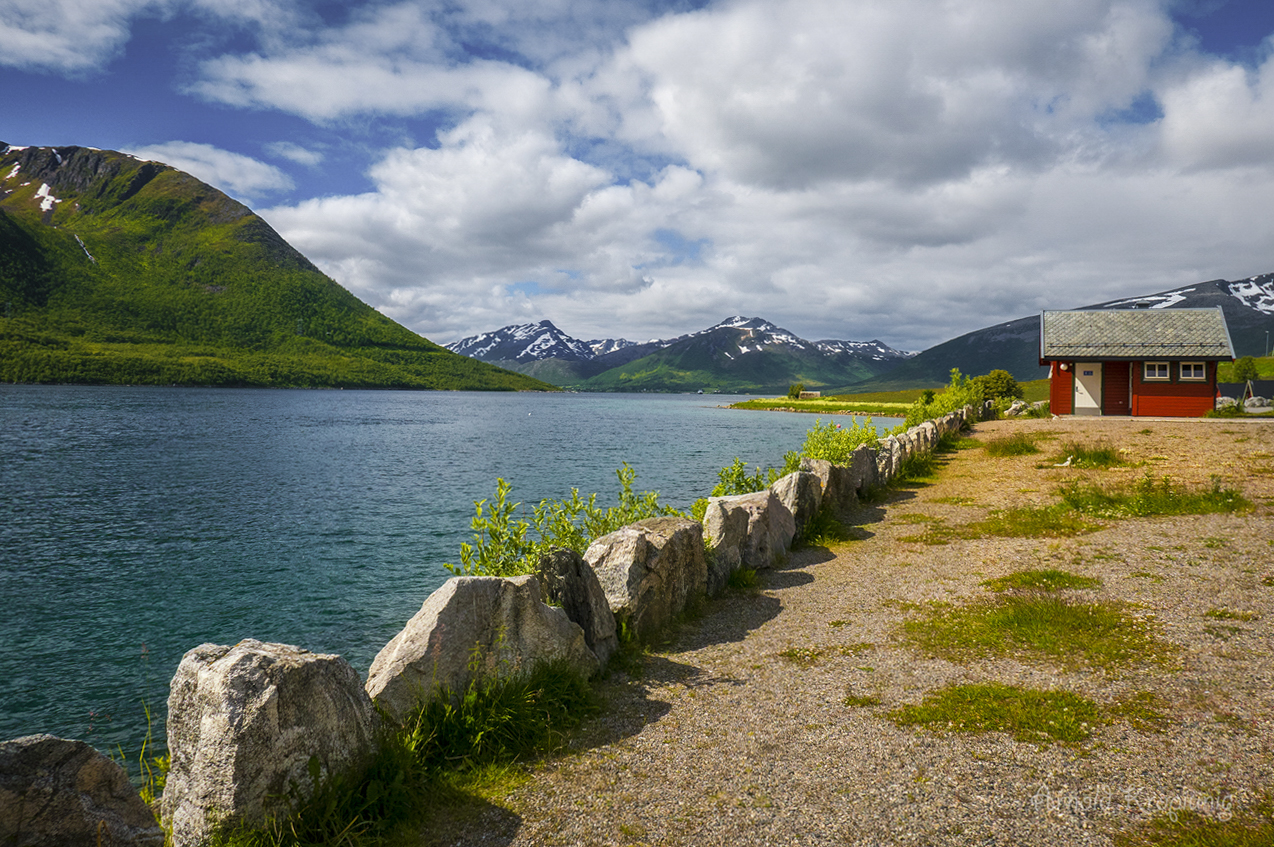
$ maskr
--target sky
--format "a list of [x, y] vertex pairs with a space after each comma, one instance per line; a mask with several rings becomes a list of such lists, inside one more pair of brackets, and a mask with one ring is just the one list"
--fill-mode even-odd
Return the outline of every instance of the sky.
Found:
[[384, 0], [0, 0], [0, 142], [113, 149], [180, 167], [247, 204], [333, 278], [383, 313], [440, 344], [513, 323], [549, 320], [576, 338], [669, 338], [739, 315], [763, 317], [809, 339], [878, 340], [914, 351], [1001, 321], [1222, 278], [1235, 280], [1274, 270], [1274, 2], [1256, 0]]

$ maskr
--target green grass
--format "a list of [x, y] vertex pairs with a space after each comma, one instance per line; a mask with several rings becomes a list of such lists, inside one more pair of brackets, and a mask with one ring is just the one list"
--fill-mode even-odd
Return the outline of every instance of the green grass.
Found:
[[1098, 578], [1082, 576], [1055, 569], [1031, 569], [1013, 573], [1005, 576], [983, 581], [982, 585], [994, 591], [1023, 590], [1046, 591], [1056, 591], [1066, 589], [1083, 589], [1101, 587], [1102, 581]]
[[834, 414], [875, 415], [902, 418], [910, 404], [906, 402], [829, 398], [798, 400], [785, 398], [760, 398], [732, 404], [729, 408], [751, 410], [780, 410], [805, 413]]
[[1089, 469], [1105, 469], [1128, 464], [1118, 449], [1111, 445], [1103, 443], [1093, 444], [1086, 444], [1078, 442], [1068, 442], [1063, 444], [1054, 460], [1055, 465], [1069, 462], [1069, 467]]
[[994, 457], [1005, 457], [1035, 454], [1041, 452], [1035, 443], [1039, 435], [1022, 432], [1018, 432], [1010, 435], [986, 441], [983, 445], [987, 455]]
[[1234, 810], [1229, 799], [1210, 815], [1190, 808], [1175, 810], [1113, 836], [1115, 847], [1268, 847], [1274, 843], [1274, 799], [1267, 793], [1248, 806]]
[[942, 546], [954, 540], [968, 540], [990, 536], [997, 537], [1066, 538], [1095, 531], [1101, 528], [1100, 524], [1083, 519], [1062, 504], [1045, 507], [1022, 507], [993, 511], [986, 519], [953, 526], [938, 521], [929, 524], [923, 533], [904, 537], [900, 540]]
[[962, 605], [934, 604], [923, 617], [906, 621], [900, 627], [899, 636], [919, 651], [958, 662], [981, 657], [1016, 656], [1025, 660], [1046, 661], [1064, 668], [1094, 668], [1113, 669], [1147, 662], [1167, 660], [1176, 649], [1158, 636], [1159, 628], [1150, 618], [1135, 616], [1131, 606], [1116, 602], [1076, 602], [1055, 594], [1006, 595], [971, 601]]
[[1223, 608], [1213, 608], [1204, 613], [1206, 617], [1222, 620], [1235, 620], [1245, 622], [1249, 622], [1259, 619], [1260, 615], [1254, 612], [1246, 611], [1240, 611]]
[[527, 760], [562, 748], [571, 730], [598, 708], [594, 690], [584, 678], [559, 662], [541, 665], [524, 677], [476, 682], [465, 692], [450, 692], [420, 709], [400, 725], [385, 717], [375, 756], [363, 771], [320, 779], [317, 760], [311, 762], [311, 778], [316, 788], [307, 800], [295, 791], [284, 799], [283, 811], [263, 826], [220, 832], [212, 843], [215, 847], [296, 847], [318, 845], [357, 847], [382, 844], [401, 828], [425, 818], [434, 804], [462, 802], [466, 792], [475, 786], [508, 780], [507, 764]]
[[889, 718], [900, 726], [921, 726], [940, 733], [970, 733], [1005, 732], [1017, 740], [1047, 746], [1055, 742], [1074, 744], [1087, 740], [1096, 728], [1108, 721], [1097, 704], [1079, 695], [1065, 691], [1041, 691], [994, 683], [953, 686], [928, 693], [919, 705], [904, 706], [889, 712]]
[[854, 708], [862, 708], [880, 705], [881, 701], [879, 697], [870, 695], [857, 695], [850, 693], [845, 698], [843, 702], [846, 706]]
[[1235, 489], [1222, 486], [1215, 477], [1209, 489], [1192, 491], [1175, 486], [1167, 475], [1157, 480], [1148, 472], [1140, 481], [1127, 489], [1107, 488], [1089, 483], [1075, 482], [1063, 486], [1060, 490], [1064, 506], [1078, 513], [1101, 518], [1116, 518], [1195, 514], [1238, 513], [1250, 510], [1252, 504]]

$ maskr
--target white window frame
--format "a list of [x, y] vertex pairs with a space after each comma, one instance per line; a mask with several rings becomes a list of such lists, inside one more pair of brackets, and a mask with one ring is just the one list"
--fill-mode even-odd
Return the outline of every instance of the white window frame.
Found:
[[[1147, 361], [1143, 363], [1143, 381], [1150, 382], [1166, 382], [1170, 381], [1170, 364], [1165, 361]], [[1157, 372], [1154, 375], [1150, 374], [1153, 366]], [[1162, 375], [1157, 374], [1160, 368], [1162, 368]]]
[[[1207, 380], [1207, 371], [1206, 364], [1202, 362], [1180, 362], [1180, 380], [1184, 381], [1201, 382]], [[1199, 369], [1199, 375], [1187, 375], [1186, 368], [1195, 369]]]

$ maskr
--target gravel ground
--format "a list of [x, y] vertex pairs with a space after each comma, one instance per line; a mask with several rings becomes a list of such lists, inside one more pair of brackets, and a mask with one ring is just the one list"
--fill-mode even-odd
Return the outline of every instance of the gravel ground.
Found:
[[[845, 545], [797, 551], [783, 568], [762, 574], [761, 590], [720, 597], [659, 652], [649, 656], [638, 679], [614, 673], [601, 687], [608, 705], [585, 728], [570, 754], [535, 767], [531, 778], [512, 792], [431, 827], [424, 843], [530, 845], [1099, 845], [1156, 813], [1184, 807], [1222, 817], [1274, 783], [1274, 583], [1274, 422], [1242, 420], [1172, 421], [1071, 419], [990, 422], [977, 425], [972, 437], [982, 441], [1021, 430], [1044, 434], [1041, 455], [994, 459], [978, 448], [950, 453], [931, 484], [892, 491], [884, 501], [846, 515], [856, 537]], [[1104, 584], [1086, 595], [1138, 604], [1160, 621], [1163, 636], [1183, 648], [1176, 664], [1139, 666], [1114, 672], [1067, 671], [1047, 663], [999, 659], [954, 663], [920, 654], [901, 643], [896, 630], [915, 604], [985, 596], [981, 581], [1025, 569], [1048, 567], [1101, 578]], [[946, 684], [986, 681], [1074, 691], [1104, 705], [1136, 690], [1153, 692], [1168, 704], [1173, 723], [1162, 733], [1136, 731], [1124, 722], [1103, 728], [1082, 745], [1040, 747], [999, 733], [943, 735], [893, 724], [886, 713]], [[1248, 514], [1112, 520], [1099, 532], [1066, 539], [983, 538], [933, 546], [909, 540], [936, 517], [953, 526], [980, 518], [996, 507], [1055, 502], [1057, 485], [1070, 479], [1133, 480], [1148, 472], [1198, 487], [1215, 477], [1240, 489], [1257, 507]], [[1055, 450], [1069, 438], [1121, 447], [1136, 467], [1098, 471], [1053, 467]], [[823, 650], [820, 659], [804, 668], [778, 655], [789, 648]], [[1219, 620], [1204, 613], [1221, 608], [1256, 613], [1252, 620]], [[848, 694], [880, 698], [877, 706], [846, 706]]]

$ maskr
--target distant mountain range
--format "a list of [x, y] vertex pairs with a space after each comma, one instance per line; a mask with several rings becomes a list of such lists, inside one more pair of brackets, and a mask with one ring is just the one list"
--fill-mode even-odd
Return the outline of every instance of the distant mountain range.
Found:
[[[996, 368], [1008, 370], [1017, 380], [1033, 380], [1047, 376], [1047, 369], [1039, 366], [1039, 315], [1032, 315], [966, 334], [928, 349], [886, 373], [858, 383], [842, 385], [838, 389], [858, 392], [939, 386], [947, 383], [951, 368], [956, 367], [966, 374], [979, 375]], [[1264, 356], [1268, 332], [1274, 340], [1274, 272], [1236, 281], [1212, 280], [1153, 294], [1119, 299], [1084, 307], [1088, 309], [1183, 308], [1208, 308], [1220, 306], [1225, 315], [1237, 356]]]
[[806, 340], [763, 319], [734, 316], [706, 329], [674, 338], [637, 343], [623, 339], [583, 341], [567, 335], [549, 321], [509, 326], [447, 344], [450, 350], [562, 386], [590, 390], [633, 391], [721, 391], [730, 393], [781, 392], [797, 381], [812, 389], [865, 379], [886, 372], [913, 355], [874, 341]]
[[89, 383], [545, 390], [551, 386], [447, 351], [381, 315], [325, 275], [248, 208], [178, 169], [115, 152], [79, 147], [18, 147], [0, 143], [0, 382]]

